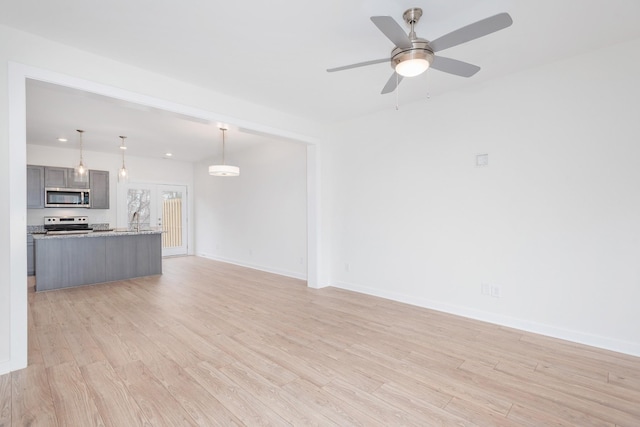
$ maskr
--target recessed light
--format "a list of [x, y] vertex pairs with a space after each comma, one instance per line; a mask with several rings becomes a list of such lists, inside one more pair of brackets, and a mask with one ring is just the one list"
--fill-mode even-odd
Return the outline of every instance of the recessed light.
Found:
[[60, 142], [66, 142], [68, 141], [67, 138], [61, 137], [56, 139]]
[[168, 153], [165, 153], [165, 157], [171, 157], [174, 155], [170, 152], [166, 152]]
[[126, 150], [128, 148], [125, 146], [121, 145], [119, 148], [122, 150]]

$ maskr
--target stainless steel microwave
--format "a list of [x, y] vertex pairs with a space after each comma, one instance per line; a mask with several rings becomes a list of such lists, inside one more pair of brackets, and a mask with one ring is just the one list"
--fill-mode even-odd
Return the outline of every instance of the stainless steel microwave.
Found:
[[58, 188], [45, 188], [45, 208], [62, 208], [66, 207], [73, 208], [90, 208], [90, 189]]

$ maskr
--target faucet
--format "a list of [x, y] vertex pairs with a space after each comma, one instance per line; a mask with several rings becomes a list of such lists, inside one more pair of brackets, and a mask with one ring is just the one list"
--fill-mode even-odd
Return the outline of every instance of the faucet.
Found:
[[132, 222], [136, 222], [136, 232], [139, 232], [140, 230], [140, 216], [139, 211], [135, 211], [132, 217]]

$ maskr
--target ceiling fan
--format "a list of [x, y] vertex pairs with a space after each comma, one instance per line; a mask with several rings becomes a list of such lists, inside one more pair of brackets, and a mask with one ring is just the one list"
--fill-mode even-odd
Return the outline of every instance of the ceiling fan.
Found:
[[408, 35], [391, 16], [371, 16], [372, 21], [382, 33], [394, 43], [395, 47], [391, 52], [390, 58], [377, 59], [335, 68], [327, 69], [327, 72], [333, 72], [381, 63], [389, 62], [394, 71], [382, 90], [382, 94], [393, 92], [404, 77], [412, 77], [421, 74], [430, 67], [448, 73], [464, 77], [471, 77], [480, 70], [478, 66], [454, 59], [438, 56], [434, 53], [471, 41], [510, 26], [513, 21], [508, 13], [501, 13], [484, 19], [458, 29], [431, 41], [417, 37], [414, 28], [422, 15], [422, 8], [411, 8], [404, 12], [403, 19], [411, 27]]

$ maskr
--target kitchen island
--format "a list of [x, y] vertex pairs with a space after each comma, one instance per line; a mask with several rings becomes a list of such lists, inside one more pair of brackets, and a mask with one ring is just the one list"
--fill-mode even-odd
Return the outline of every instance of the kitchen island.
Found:
[[162, 255], [161, 230], [117, 231], [95, 232], [84, 234], [50, 235], [34, 235], [35, 259], [36, 291], [40, 291], [122, 280], [146, 276], [162, 274]]

